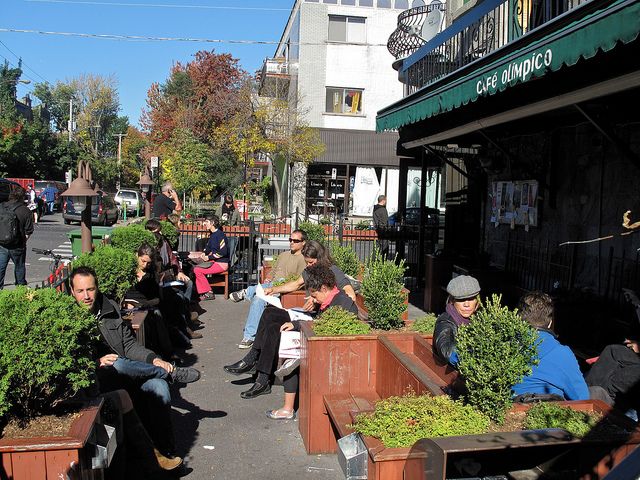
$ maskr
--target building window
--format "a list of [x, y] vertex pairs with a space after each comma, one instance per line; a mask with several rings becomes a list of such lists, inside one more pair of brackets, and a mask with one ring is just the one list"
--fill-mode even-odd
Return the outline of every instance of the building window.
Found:
[[366, 39], [365, 18], [361, 17], [356, 17], [329, 15], [329, 23], [328, 40], [332, 42], [366, 43]]
[[373, 0], [359, 0], [359, 6], [364, 7], [373, 7]]
[[354, 6], [355, 6], [355, 0], [341, 0], [341, 5]]
[[409, 4], [408, 0], [395, 0], [395, 8], [398, 9], [405, 10], [409, 8]]
[[327, 87], [326, 94], [326, 112], [329, 113], [345, 114], [350, 115], [362, 115], [363, 93], [363, 89], [358, 89]]
[[380, 8], [391, 8], [391, 0], [377, 0], [377, 7]]

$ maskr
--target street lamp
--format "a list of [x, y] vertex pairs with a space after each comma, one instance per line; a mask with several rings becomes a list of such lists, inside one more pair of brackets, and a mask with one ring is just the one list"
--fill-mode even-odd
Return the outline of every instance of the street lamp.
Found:
[[154, 183], [149, 174], [148, 167], [145, 165], [144, 169], [140, 176], [140, 180], [135, 184], [139, 185], [145, 199], [145, 218], [151, 218], [151, 209], [150, 196], [151, 188]]
[[91, 210], [91, 201], [92, 197], [96, 196], [96, 191], [91, 187], [92, 177], [92, 173], [89, 164], [83, 161], [79, 161], [77, 177], [62, 195], [64, 197], [71, 197], [75, 210], [81, 212], [81, 237], [82, 253], [92, 252]]

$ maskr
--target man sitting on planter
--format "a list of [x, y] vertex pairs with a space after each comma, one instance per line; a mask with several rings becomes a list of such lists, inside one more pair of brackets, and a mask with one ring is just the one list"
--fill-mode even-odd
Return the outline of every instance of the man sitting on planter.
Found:
[[[289, 239], [290, 251], [285, 251], [279, 255], [270, 273], [262, 285], [263, 288], [272, 287], [273, 281], [284, 279], [293, 275], [300, 275], [306, 266], [302, 251], [307, 239], [306, 233], [302, 230], [294, 230], [291, 234]], [[267, 304], [264, 300], [255, 297], [256, 293], [257, 285], [252, 285], [245, 289], [231, 293], [230, 298], [235, 302], [239, 302], [245, 298], [251, 302], [243, 333], [243, 338], [238, 346], [241, 350], [251, 348], [256, 335], [261, 316]]]
[[129, 323], [123, 321], [117, 304], [100, 293], [95, 272], [90, 267], [77, 267], [70, 275], [71, 292], [78, 303], [90, 309], [97, 319], [100, 336], [95, 348], [95, 357], [98, 362], [97, 376], [100, 392], [107, 392], [124, 388], [141, 407], [137, 409], [158, 450], [165, 456], [172, 457], [175, 449], [175, 440], [170, 416], [171, 410], [171, 396], [167, 382], [190, 383], [199, 380], [200, 372], [193, 368], [181, 368], [162, 360], [157, 354], [138, 343]]
[[561, 344], [557, 339], [553, 331], [554, 310], [553, 301], [550, 296], [542, 292], [532, 292], [523, 296], [518, 307], [518, 312], [523, 319], [538, 331], [538, 340], [537, 347], [539, 364], [532, 366], [532, 373], [524, 378], [521, 382], [513, 387], [516, 398], [529, 396], [533, 399], [537, 398], [554, 395], [566, 400], [584, 400], [589, 399], [589, 390], [579, 368], [577, 360], [570, 348]]

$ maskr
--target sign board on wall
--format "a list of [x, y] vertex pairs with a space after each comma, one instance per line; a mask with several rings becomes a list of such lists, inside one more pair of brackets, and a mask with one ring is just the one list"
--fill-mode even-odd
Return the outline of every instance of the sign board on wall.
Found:
[[534, 227], [538, 226], [538, 217], [537, 200], [539, 183], [534, 180], [525, 180], [521, 181], [504, 181], [492, 182], [492, 188], [490, 196], [490, 202], [492, 210], [491, 215], [491, 222], [497, 225], [500, 224], [522, 225], [526, 227], [532, 226]]

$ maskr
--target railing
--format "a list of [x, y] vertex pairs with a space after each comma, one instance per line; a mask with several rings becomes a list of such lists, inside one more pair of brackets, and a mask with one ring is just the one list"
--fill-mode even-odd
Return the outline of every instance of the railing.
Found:
[[[397, 59], [406, 58], [430, 40], [423, 38], [423, 32], [425, 23], [432, 21], [437, 21], [439, 29], [442, 26], [446, 9], [445, 3], [430, 3], [432, 4], [415, 7], [404, 11], [398, 16], [397, 27], [388, 40], [387, 47], [390, 53]], [[431, 13], [437, 10], [442, 12], [438, 17]], [[429, 14], [433, 15], [429, 19]]]
[[623, 249], [620, 255], [615, 255], [613, 246], [609, 249], [606, 277], [606, 282], [604, 286], [604, 297], [618, 307], [622, 307], [627, 303], [623, 295], [623, 289], [631, 289], [640, 295], [640, 252], [633, 250], [631, 253]]
[[409, 57], [402, 66], [403, 72], [402, 77], [405, 84], [405, 94], [409, 95], [451, 73], [510, 43], [562, 14], [591, 0], [543, 0], [539, 1], [527, 0], [486, 0], [452, 23], [449, 27], [429, 41], [414, 54], [415, 58]]

